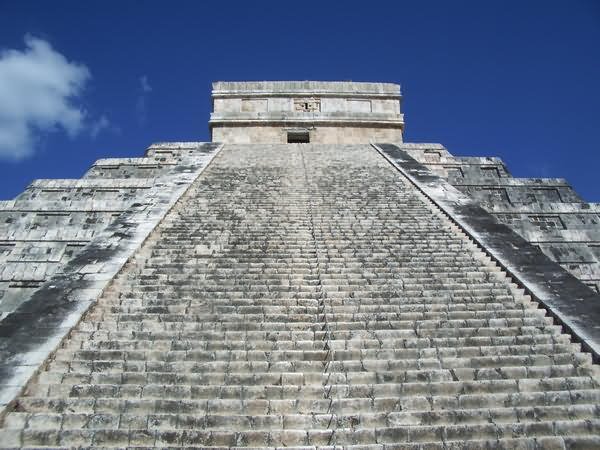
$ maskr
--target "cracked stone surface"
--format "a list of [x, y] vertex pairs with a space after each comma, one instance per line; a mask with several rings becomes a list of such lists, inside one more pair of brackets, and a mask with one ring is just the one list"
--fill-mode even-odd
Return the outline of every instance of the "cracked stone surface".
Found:
[[549, 258], [587, 285], [594, 293], [600, 293], [600, 204], [587, 202], [576, 193], [566, 180], [553, 178], [513, 178], [501, 159], [494, 157], [459, 157], [451, 155], [441, 144], [413, 144], [405, 143], [397, 146], [442, 178], [478, 202], [480, 206], [540, 250]]
[[[221, 146], [214, 144], [190, 143], [178, 143], [178, 149], [164, 149], [165, 151], [179, 153], [178, 164], [166, 174], [151, 180], [144, 196], [109, 223], [97, 228], [93, 239], [73, 253], [61, 259], [54, 273], [49, 275], [32, 293], [20, 292], [18, 299], [0, 321], [0, 410], [3, 415], [7, 406], [23, 389], [26, 384], [91, 305], [95, 303], [110, 282], [170, 209], [219, 150]], [[36, 245], [46, 245], [55, 237], [56, 223], [43, 229], [46, 240], [37, 241]], [[28, 267], [28, 261], [8, 262], [4, 268]], [[59, 185], [75, 184], [75, 180], [58, 180]], [[38, 200], [33, 204], [38, 208], [43, 205], [53, 209], [54, 204], [46, 205]], [[68, 210], [71, 205], [58, 206]], [[187, 157], [188, 152], [192, 152], [193, 158]]]
[[172, 209], [30, 383], [5, 417], [0, 432], [0, 447], [261, 447], [402, 449], [527, 448], [600, 448], [600, 392], [597, 366], [558, 325], [443, 213], [369, 145], [226, 145]]
[[190, 150], [195, 156], [193, 164], [201, 163], [202, 146], [212, 150], [216, 144], [188, 143], [172, 143], [168, 146], [155, 145], [148, 150], [146, 158], [99, 159], [81, 179], [34, 180], [27, 189], [13, 200], [0, 202], [0, 321], [9, 315], [30, 299], [33, 294], [55, 274], [60, 274], [70, 262], [105, 230], [125, 216], [135, 213], [142, 215], [154, 205], [159, 191], [171, 183], [182, 169], [189, 168]]

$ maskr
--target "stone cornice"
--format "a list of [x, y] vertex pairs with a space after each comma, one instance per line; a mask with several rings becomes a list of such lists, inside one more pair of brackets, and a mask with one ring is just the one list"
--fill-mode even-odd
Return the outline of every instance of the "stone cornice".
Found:
[[235, 97], [309, 97], [349, 97], [354, 98], [365, 97], [399, 99], [401, 96], [400, 85], [391, 83], [345, 82], [299, 81], [287, 81], [282, 82], [264, 81], [255, 82], [213, 82], [212, 98]]
[[372, 126], [398, 128], [403, 129], [404, 125], [403, 115], [389, 116], [386, 118], [381, 118], [365, 119], [363, 115], [361, 118], [344, 116], [342, 117], [327, 117], [323, 116], [315, 117], [305, 117], [297, 116], [283, 117], [280, 115], [262, 118], [216, 116], [213, 114], [209, 122], [209, 129], [219, 125], [236, 126], [248, 125], [261, 126], [289, 126], [297, 124], [303, 126], [321, 125], [352, 126], [368, 127]]

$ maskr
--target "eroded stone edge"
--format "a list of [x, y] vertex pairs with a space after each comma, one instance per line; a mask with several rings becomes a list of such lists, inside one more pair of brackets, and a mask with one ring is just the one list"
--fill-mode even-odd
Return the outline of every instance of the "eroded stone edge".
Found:
[[10, 409], [12, 402], [20, 395], [30, 380], [92, 305], [96, 302], [110, 282], [206, 168], [223, 147], [222, 144], [205, 143], [204, 151], [185, 159], [169, 173], [159, 177], [144, 199], [148, 203], [134, 205], [100, 233], [72, 260], [59, 273], [55, 274], [46, 282], [24, 303], [0, 322], [0, 346], [10, 354], [6, 359], [0, 362], [0, 418]]
[[531, 297], [539, 303], [581, 344], [583, 349], [591, 353], [595, 362], [600, 362], [600, 295], [595, 293], [587, 286], [545, 255], [539, 248], [531, 244], [505, 225], [499, 222], [472, 199], [452, 186], [442, 178], [433, 174], [428, 169], [394, 144], [371, 144], [373, 147], [455, 223], [524, 288]]

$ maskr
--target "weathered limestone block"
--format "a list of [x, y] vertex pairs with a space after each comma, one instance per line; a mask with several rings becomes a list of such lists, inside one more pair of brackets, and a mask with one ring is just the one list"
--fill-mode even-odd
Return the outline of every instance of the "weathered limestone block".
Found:
[[439, 144], [413, 144], [403, 143], [400, 147], [418, 161], [424, 164], [434, 173], [447, 179], [451, 184], [478, 201], [481, 206], [528, 241], [537, 246], [551, 259], [560, 263], [564, 269], [580, 279], [596, 292], [600, 292], [600, 236], [600, 209], [597, 204], [585, 203], [564, 179], [513, 179], [503, 162], [497, 158], [471, 157], [455, 157]]
[[[130, 158], [99, 160], [81, 180], [36, 180], [14, 200], [0, 204], [0, 302], [0, 313], [5, 314], [12, 312], [52, 275], [72, 259], [103, 230], [127, 211], [143, 211], [151, 202], [148, 194], [154, 186], [163, 182], [160, 177], [168, 176], [182, 160], [178, 158], [158, 156], [145, 158]], [[201, 145], [194, 143], [187, 149], [202, 149]]]
[[84, 176], [86, 178], [117, 178], [153, 178], [159, 176], [171, 169], [177, 162], [174, 160], [165, 160], [161, 161], [160, 158], [111, 158], [109, 159], [102, 159], [95, 162], [93, 166]]

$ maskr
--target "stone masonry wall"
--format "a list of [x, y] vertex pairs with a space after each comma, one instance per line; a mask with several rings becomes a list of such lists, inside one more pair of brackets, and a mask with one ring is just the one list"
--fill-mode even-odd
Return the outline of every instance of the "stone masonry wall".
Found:
[[[310, 143], [343, 144], [377, 142], [383, 142], [402, 143], [402, 130], [393, 128], [382, 128], [351, 126], [324, 126], [320, 125], [314, 127], [310, 126], [298, 128], [310, 132]], [[287, 142], [287, 131], [294, 127], [266, 126], [262, 126], [230, 127], [215, 126], [212, 130], [212, 141], [217, 142], [223, 142], [239, 144], [278, 143], [283, 144]]]
[[199, 144], [186, 145], [165, 149], [158, 144], [150, 148], [146, 158], [105, 159], [97, 161], [80, 180], [36, 180], [13, 200], [0, 202], [0, 320], [15, 310], [30, 297], [32, 293], [76, 256], [103, 230], [116, 220], [125, 212], [132, 210], [142, 211], [150, 205], [147, 195], [168, 176], [189, 155], [189, 151], [197, 151]]
[[367, 143], [374, 140], [389, 142], [401, 142], [404, 123], [400, 108], [400, 85], [386, 83], [315, 82], [217, 82], [212, 87], [213, 109], [209, 123], [213, 142], [248, 144], [263, 143], [287, 143], [286, 132], [291, 128], [310, 129], [311, 143], [337, 144], [356, 143]]
[[436, 174], [445, 178], [453, 185], [479, 202], [481, 206], [532, 244], [537, 246], [551, 259], [585, 283], [596, 292], [600, 292], [600, 204], [588, 203], [581, 198], [564, 179], [534, 178], [513, 178], [500, 158], [482, 157], [454, 157], [440, 144], [413, 144], [403, 143], [400, 147]]

